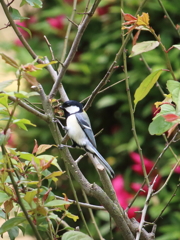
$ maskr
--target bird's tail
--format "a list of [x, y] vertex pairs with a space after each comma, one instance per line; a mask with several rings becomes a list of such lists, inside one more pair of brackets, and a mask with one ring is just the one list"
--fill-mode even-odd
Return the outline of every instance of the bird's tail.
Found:
[[96, 155], [96, 156], [101, 164], [103, 165], [107, 172], [110, 176], [112, 179], [114, 176], [114, 172], [110, 165], [108, 163], [98, 151], [95, 147], [91, 146], [92, 149], [90, 150], [89, 148], [88, 151], [90, 152], [95, 155]]

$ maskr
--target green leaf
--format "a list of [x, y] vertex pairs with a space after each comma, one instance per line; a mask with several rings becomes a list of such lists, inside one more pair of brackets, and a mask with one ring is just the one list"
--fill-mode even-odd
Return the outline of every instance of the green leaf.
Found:
[[92, 238], [85, 234], [81, 232], [77, 231], [70, 231], [66, 232], [64, 235], [63, 233], [62, 240], [92, 240]]
[[171, 94], [173, 102], [176, 103], [178, 111], [177, 114], [180, 114], [180, 83], [176, 81], [172, 80], [168, 80], [167, 83], [167, 88]]
[[98, 108], [101, 108], [108, 107], [115, 104], [117, 101], [116, 97], [111, 95], [107, 95], [107, 96], [102, 97], [96, 104]]
[[1, 104], [7, 108], [8, 110], [8, 96], [5, 94], [0, 94], [0, 104]]
[[18, 10], [14, 8], [10, 7], [9, 6], [9, 11], [11, 16], [13, 20], [18, 20], [28, 19], [30, 18], [26, 17], [21, 16]]
[[40, 0], [22, 0], [21, 5], [20, 3], [20, 7], [24, 5], [24, 4], [28, 4], [33, 7], [38, 8], [42, 8], [42, 1]]
[[171, 128], [174, 124], [175, 123], [165, 121], [165, 119], [161, 116], [160, 116], [154, 120], [153, 121], [149, 126], [149, 130], [148, 128], [150, 134], [153, 135], [160, 135], [162, 134]]
[[67, 205], [72, 204], [70, 202], [62, 200], [55, 200], [48, 202], [44, 204], [44, 206], [49, 207], [54, 207]]
[[15, 240], [16, 238], [19, 234], [19, 228], [18, 227], [15, 227], [11, 228], [9, 231], [8, 229], [8, 233], [10, 240]]
[[129, 57], [132, 57], [142, 53], [150, 51], [154, 49], [159, 46], [159, 42], [157, 41], [143, 41], [145, 42], [138, 43], [133, 46], [132, 51], [132, 52]]
[[6, 80], [8, 81], [4, 81], [0, 82], [0, 91], [1, 91], [12, 84], [14, 81], [17, 81], [15, 80]]
[[22, 217], [14, 217], [16, 218], [12, 218], [3, 223], [1, 227], [0, 228], [0, 234], [4, 234], [3, 233], [8, 231], [14, 227], [17, 226], [23, 222], [27, 221], [26, 220], [26, 218]]
[[12, 197], [3, 192], [0, 192], [0, 204], [1, 204], [6, 201], [10, 199]]
[[32, 36], [32, 34], [30, 30], [29, 29], [18, 24], [16, 24], [18, 28], [20, 28], [27, 32], [30, 36], [31, 38]]
[[30, 120], [26, 119], [17, 119], [12, 122], [17, 125], [21, 128], [27, 131], [27, 129], [25, 125], [31, 125], [35, 127], [37, 126], [32, 123], [31, 122]]
[[136, 108], [137, 103], [141, 100], [146, 96], [157, 81], [163, 70], [158, 70], [154, 72], [149, 75], [144, 79], [140, 85], [136, 90], [134, 97], [134, 102]]
[[6, 213], [5, 215], [4, 209], [0, 208], [0, 218], [1, 218], [5, 219], [6, 217]]
[[154, 119], [160, 116], [170, 114], [175, 114], [176, 112], [175, 108], [171, 105], [169, 104], [164, 104], [160, 106], [161, 110], [153, 119]]

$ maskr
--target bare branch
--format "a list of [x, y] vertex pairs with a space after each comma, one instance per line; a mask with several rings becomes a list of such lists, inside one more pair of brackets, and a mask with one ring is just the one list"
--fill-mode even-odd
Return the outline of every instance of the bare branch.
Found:
[[61, 67], [57, 80], [54, 84], [51, 90], [50, 94], [50, 98], [53, 98], [57, 92], [63, 77], [67, 69], [67, 68], [73, 59], [75, 55], [78, 48], [79, 44], [84, 32], [86, 29], [97, 7], [101, 0], [95, 0], [95, 1], [91, 8], [89, 12], [85, 17], [82, 23], [78, 26], [78, 30], [68, 55], [65, 61]]
[[141, 221], [140, 222], [138, 229], [138, 231], [136, 235], [136, 240], [139, 240], [145, 220], [146, 213], [149, 205], [149, 202], [152, 196], [153, 191], [153, 187], [156, 181], [157, 177], [157, 175], [154, 179], [153, 183], [150, 185], [148, 191], [144, 207], [142, 211]]

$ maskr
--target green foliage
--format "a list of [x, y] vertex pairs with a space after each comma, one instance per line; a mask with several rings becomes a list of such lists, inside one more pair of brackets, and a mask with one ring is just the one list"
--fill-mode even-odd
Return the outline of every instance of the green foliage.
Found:
[[[157, 221], [158, 226], [156, 235], [158, 240], [172, 239], [177, 240], [179, 236], [179, 218], [176, 213], [180, 206], [178, 201], [179, 191], [167, 206], [179, 181], [177, 173], [170, 175], [171, 170], [178, 160], [173, 158], [176, 154], [179, 159], [179, 142], [170, 144], [174, 151], [165, 150], [167, 143], [159, 136], [167, 133], [168, 141], [172, 138], [179, 124], [180, 106], [179, 95], [180, 83], [174, 80], [180, 79], [179, 62], [179, 30], [178, 21], [180, 5], [180, 1], [162, 1], [174, 24], [174, 28], [161, 7], [158, 1], [148, 1], [138, 16], [134, 15], [142, 1], [124, 1], [124, 12], [128, 13], [125, 17], [130, 17], [129, 21], [124, 18], [125, 24], [120, 22], [120, 10], [119, 1], [101, 1], [103, 14], [96, 12], [88, 26], [79, 45], [75, 56], [63, 77], [62, 82], [69, 98], [81, 101], [89, 96], [108, 72], [109, 67], [114, 60], [122, 44], [121, 33], [125, 38], [129, 32], [133, 37], [133, 45], [130, 40], [123, 50], [127, 52], [127, 65], [121, 56], [117, 61], [112, 75], [102, 90], [107, 89], [98, 93], [88, 113], [95, 133], [99, 132], [103, 127], [103, 132], [97, 137], [98, 149], [113, 167], [117, 175], [123, 175], [126, 190], [131, 201], [136, 192], [131, 187], [132, 183], [142, 183], [143, 177], [134, 170], [132, 160], [129, 154], [138, 151], [137, 139], [145, 156], [154, 162], [159, 159], [156, 168], [151, 175], [150, 182], [158, 174], [161, 178], [161, 182], [158, 188], [169, 178], [163, 190], [152, 198], [148, 207], [147, 221], [153, 222], [165, 207], [164, 216]], [[63, 172], [64, 166], [58, 158], [56, 150], [53, 146], [54, 140], [51, 135], [46, 122], [17, 107], [19, 100], [44, 114], [39, 92], [31, 91], [29, 85], [37, 87], [40, 82], [48, 96], [53, 83], [50, 76], [46, 69], [49, 64], [38, 64], [37, 59], [33, 61], [24, 47], [18, 46], [13, 43], [2, 43], [4, 51], [10, 49], [18, 54], [13, 59], [4, 53], [0, 53], [7, 66], [14, 68], [16, 75], [16, 80], [1, 81], [0, 90], [5, 91], [12, 83], [17, 82], [17, 89], [0, 93], [0, 105], [1, 122], [0, 145], [3, 146], [10, 142], [11, 130], [16, 132], [19, 141], [13, 140], [16, 148], [6, 146], [7, 152], [3, 154], [0, 160], [1, 171], [0, 182], [0, 202], [5, 207], [0, 212], [0, 216], [7, 220], [0, 228], [1, 233], [8, 232], [10, 240], [17, 238], [20, 229], [25, 233], [30, 232], [30, 226], [24, 214], [19, 205], [10, 176], [11, 174], [17, 184], [22, 202], [26, 209], [32, 222], [37, 226], [40, 233], [51, 232], [54, 238], [71, 239], [91, 239], [86, 233], [82, 220], [75, 224], [78, 218], [77, 208], [71, 205], [69, 210], [68, 198], [75, 198]], [[24, 20], [25, 27], [15, 22], [18, 28], [26, 31], [25, 37], [31, 47], [42, 61], [46, 55], [50, 59], [50, 63], [57, 73], [64, 61], [63, 54], [67, 57], [77, 32], [76, 24], [81, 24], [82, 15], [86, 10], [86, 1], [78, 1], [74, 18], [70, 33], [67, 38], [67, 30], [69, 22], [66, 17], [70, 19], [74, 7], [66, 1], [43, 1], [43, 6], [41, 0], [22, 0], [20, 7], [27, 4], [40, 9], [32, 14], [28, 9], [25, 17], [20, 15], [20, 11], [10, 6], [9, 11], [14, 20]], [[92, 164], [84, 158], [78, 165], [89, 181], [101, 184]], [[109, 216], [107, 212], [107, 218], [101, 217], [96, 213], [95, 217], [104, 238], [109, 239]], [[62, 229], [61, 219], [73, 226], [62, 230], [71, 230], [80, 225], [80, 231], [56, 232], [57, 229]], [[83, 209], [87, 223], [90, 227], [93, 238], [97, 240], [97, 233], [89, 218], [89, 213]], [[132, 126], [131, 113], [135, 118], [135, 126], [138, 136], [136, 140], [132, 134]], [[142, 196], [135, 201], [134, 206], [143, 207], [146, 198]], [[84, 201], [81, 191], [76, 181], [73, 181], [80, 201]], [[134, 99], [135, 114], [131, 108], [130, 99], [127, 94], [129, 90]], [[75, 150], [71, 152], [76, 160], [82, 152]], [[114, 227], [113, 232], [114, 239], [120, 239], [118, 231]], [[18, 86], [25, 83], [28, 91], [21, 91]], [[127, 67], [128, 85], [126, 81], [118, 82], [125, 78], [125, 67]], [[57, 28], [47, 21], [52, 18], [56, 20]], [[56, 197], [63, 192], [68, 196], [61, 200]], [[55, 17], [63, 16], [62, 24]], [[12, 210], [16, 213], [8, 219]], [[46, 34], [49, 44], [43, 39]], [[36, 138], [40, 145], [33, 143]], [[67, 39], [67, 49], [63, 40]], [[91, 198], [92, 203], [97, 204], [95, 200]], [[157, 110], [152, 110], [154, 103]], [[120, 32], [123, 26], [124, 33]], [[127, 24], [130, 20], [134, 22]]]
[[62, 240], [92, 240], [92, 238], [85, 234], [81, 232], [75, 231], [70, 231], [68, 232], [64, 234], [63, 233]]

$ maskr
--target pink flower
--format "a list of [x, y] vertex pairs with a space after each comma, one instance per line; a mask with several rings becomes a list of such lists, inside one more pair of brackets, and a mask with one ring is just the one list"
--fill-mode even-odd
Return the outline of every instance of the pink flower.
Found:
[[[31, 18], [26, 20], [22, 22], [18, 20], [16, 22], [17, 25], [27, 28], [29, 28], [30, 25], [35, 23], [36, 21], [37, 23], [37, 19], [33, 16]], [[17, 26], [19, 30], [25, 39], [28, 39], [30, 37], [29, 33], [22, 28]], [[22, 44], [19, 38], [14, 41], [15, 45], [20, 46], [22, 46]]]
[[[143, 172], [141, 164], [140, 155], [137, 153], [133, 152], [129, 154], [134, 163], [131, 168], [132, 170], [140, 175], [144, 175]], [[151, 175], [151, 180], [153, 181], [156, 175], [158, 175], [157, 179], [156, 177], [156, 182], [154, 184], [153, 190], [154, 188], [154, 190], [158, 189], [161, 183], [162, 177], [159, 175], [157, 170], [154, 170]], [[154, 165], [154, 163], [150, 160], [146, 158], [144, 158], [144, 164], [146, 169], [147, 175], [153, 167]], [[137, 183], [132, 183], [131, 186], [132, 189], [137, 192], [141, 187], [141, 184]], [[141, 191], [141, 195], [146, 195], [148, 189], [146, 185], [143, 189], [145, 191], [144, 194]]]
[[[143, 172], [141, 164], [140, 155], [137, 153], [134, 152], [130, 153], [130, 156], [132, 160], [133, 160], [135, 164], [133, 164], [131, 168], [132, 168], [132, 170], [141, 175], [143, 175]], [[152, 161], [146, 158], [144, 158], [144, 162], [147, 173], [148, 174], [152, 168], [154, 164]]]
[[[140, 191], [139, 190], [140, 189], [141, 189], [141, 185], [143, 184], [139, 183], [131, 183], [131, 189], [136, 192]], [[144, 196], [145, 195], [146, 196], [148, 191], [148, 187], [146, 186], [145, 185], [142, 189], [143, 190], [139, 192], [141, 193], [138, 194], [142, 196], [143, 195]]]
[[[125, 209], [128, 207], [129, 202], [133, 197], [133, 195], [126, 191], [124, 185], [124, 180], [122, 176], [121, 175], [117, 175], [112, 181], [112, 184], [116, 193], [118, 200], [119, 201], [121, 206]], [[131, 218], [135, 216], [136, 214], [135, 212], [139, 210], [139, 208], [137, 207], [131, 207], [128, 212], [128, 216]]]
[[47, 21], [51, 27], [59, 30], [64, 28], [64, 24], [65, 16], [64, 15], [60, 15], [58, 16], [57, 16], [53, 18], [47, 18]]
[[176, 173], [180, 174], [180, 166], [177, 166], [174, 171]]

